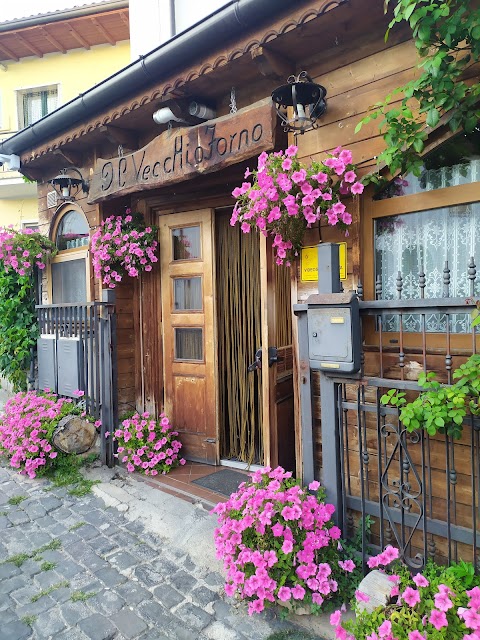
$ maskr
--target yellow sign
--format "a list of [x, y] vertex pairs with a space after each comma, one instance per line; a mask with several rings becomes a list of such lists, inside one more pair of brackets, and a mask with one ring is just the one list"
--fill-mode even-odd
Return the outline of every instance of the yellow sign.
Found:
[[[310, 247], [305, 247], [301, 249], [301, 281], [318, 281], [318, 246], [312, 246]], [[340, 277], [341, 280], [347, 280], [347, 243], [344, 242], [339, 243], [339, 255]]]

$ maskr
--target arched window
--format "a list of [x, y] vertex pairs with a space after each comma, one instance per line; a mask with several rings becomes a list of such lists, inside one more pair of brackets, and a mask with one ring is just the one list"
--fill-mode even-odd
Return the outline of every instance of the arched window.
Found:
[[88, 222], [82, 211], [69, 204], [67, 209], [62, 213], [54, 225], [52, 231], [52, 238], [56, 245], [58, 253], [51, 263], [49, 283], [50, 287], [50, 298], [53, 304], [70, 303], [83, 303], [88, 301], [89, 295], [88, 278], [89, 280], [88, 249], [90, 237], [90, 231]]

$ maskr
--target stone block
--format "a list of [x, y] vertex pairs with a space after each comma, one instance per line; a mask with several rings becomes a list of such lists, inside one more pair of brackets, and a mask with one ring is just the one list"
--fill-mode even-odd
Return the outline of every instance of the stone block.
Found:
[[368, 602], [359, 602], [358, 606], [360, 610], [364, 610], [370, 613], [375, 609], [380, 606], [384, 607], [389, 602], [391, 591], [394, 585], [389, 579], [387, 575], [377, 570], [373, 570], [365, 576], [358, 586], [358, 590], [367, 595], [369, 599]]
[[91, 423], [79, 416], [73, 415], [69, 415], [61, 419], [53, 434], [52, 440], [55, 447], [61, 451], [68, 454], [77, 454], [84, 453], [92, 447], [97, 437], [96, 427]]
[[117, 629], [112, 622], [100, 614], [96, 613], [91, 616], [80, 621], [78, 625], [80, 628], [90, 640], [113, 640], [117, 634]]
[[2, 626], [2, 640], [27, 640], [32, 635], [32, 631], [30, 627], [24, 623], [19, 620], [13, 621]]
[[126, 608], [117, 613], [112, 618], [113, 623], [116, 625], [124, 637], [130, 640], [135, 638], [140, 634], [147, 629], [147, 624], [131, 610]]

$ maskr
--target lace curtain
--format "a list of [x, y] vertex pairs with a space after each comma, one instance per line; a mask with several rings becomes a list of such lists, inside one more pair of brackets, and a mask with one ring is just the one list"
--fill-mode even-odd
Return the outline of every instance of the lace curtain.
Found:
[[[424, 272], [426, 280], [424, 298], [438, 298], [444, 296], [444, 270], [446, 260], [450, 271], [449, 297], [468, 297], [470, 293], [470, 283], [467, 272], [469, 260], [472, 256], [478, 260], [480, 256], [480, 202], [384, 218], [375, 221], [375, 249], [376, 275], [381, 277], [382, 299], [397, 299], [397, 276], [400, 271], [403, 281], [401, 295], [405, 299], [420, 298], [419, 273]], [[425, 319], [427, 332], [446, 332], [446, 314], [427, 314]], [[466, 333], [470, 331], [470, 319], [468, 314], [450, 315], [450, 331], [454, 333]], [[403, 330], [411, 332], [421, 331], [421, 316], [417, 314], [403, 314]], [[398, 331], [398, 315], [386, 314], [383, 319], [383, 326], [385, 331]], [[477, 281], [477, 293], [480, 288]]]
[[51, 89], [33, 91], [23, 94], [23, 126], [25, 127], [36, 122], [51, 112], [56, 109], [58, 101], [57, 88]]

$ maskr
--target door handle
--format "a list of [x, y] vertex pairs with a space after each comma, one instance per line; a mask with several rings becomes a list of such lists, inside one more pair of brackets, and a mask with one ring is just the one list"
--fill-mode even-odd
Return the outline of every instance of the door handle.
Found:
[[273, 367], [273, 364], [277, 363], [283, 360], [283, 358], [279, 357], [278, 354], [278, 349], [275, 347], [269, 347], [268, 350], [268, 355], [269, 367]]
[[261, 348], [256, 351], [255, 356], [255, 361], [251, 364], [248, 367], [248, 372], [251, 372], [262, 368], [262, 350]]
[[[278, 349], [275, 347], [268, 347], [268, 366], [271, 367], [275, 364], [283, 360], [284, 359], [278, 356]], [[262, 350], [261, 348], [256, 351], [255, 356], [255, 360], [252, 364], [248, 366], [248, 371], [251, 372], [262, 368]]]

